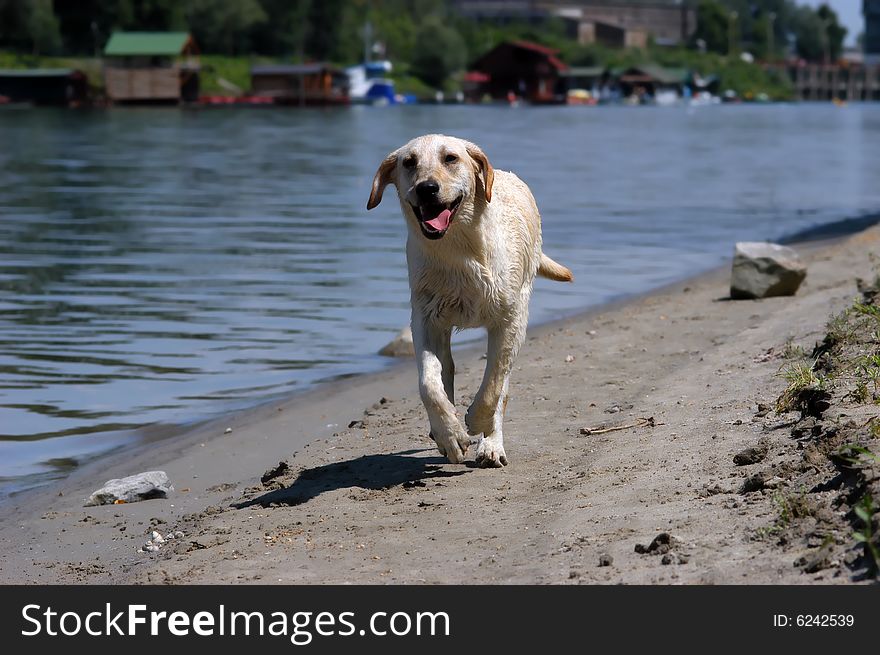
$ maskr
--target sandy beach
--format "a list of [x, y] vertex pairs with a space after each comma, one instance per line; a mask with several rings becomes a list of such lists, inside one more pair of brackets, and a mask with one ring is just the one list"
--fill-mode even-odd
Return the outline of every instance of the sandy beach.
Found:
[[[407, 360], [385, 372], [327, 385], [293, 399], [228, 416], [172, 438], [160, 438], [84, 466], [61, 483], [13, 497], [0, 511], [0, 581], [25, 584], [62, 583], [493, 583], [608, 584], [849, 583], [855, 578], [844, 562], [852, 550], [845, 508], [834, 504], [840, 490], [813, 485], [808, 494], [819, 509], [780, 526], [780, 493], [803, 489], [807, 475], [824, 476], [822, 464], [809, 471], [802, 466], [804, 443], [791, 436], [797, 413], [777, 414], [770, 409], [787, 385], [779, 375], [785, 352], [799, 345], [807, 354], [823, 336], [830, 316], [850, 304], [857, 293], [856, 278], [874, 279], [870, 252], [880, 249], [880, 227], [835, 242], [798, 246], [810, 270], [796, 297], [729, 302], [729, 270], [718, 270], [635, 299], [531, 330], [513, 373], [505, 431], [510, 466], [497, 471], [444, 463], [427, 435], [427, 420], [417, 394], [414, 364]], [[156, 469], [166, 471], [176, 489], [168, 499], [86, 508], [83, 500], [108, 479]], [[480, 348], [457, 352], [456, 396], [462, 413], [477, 388], [483, 367]], [[138, 552], [152, 531], [184, 533], [153, 552]], [[760, 443], [767, 451], [760, 463], [735, 465], [734, 455]], [[829, 551], [821, 566], [803, 565], [821, 547]], [[767, 472], [758, 488], [743, 493], [744, 482]], [[264, 473], [281, 462], [288, 467], [270, 480]]]

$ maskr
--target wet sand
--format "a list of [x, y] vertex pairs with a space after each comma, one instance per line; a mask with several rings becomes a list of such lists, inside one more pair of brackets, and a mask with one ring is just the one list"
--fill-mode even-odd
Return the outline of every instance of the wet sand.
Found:
[[[880, 248], [880, 227], [838, 242], [800, 247], [809, 265], [809, 276], [796, 297], [729, 302], [727, 269], [714, 271], [639, 298], [531, 330], [513, 373], [505, 434], [510, 466], [496, 471], [445, 463], [432, 446], [411, 360], [382, 373], [334, 383], [298, 397], [208, 423], [172, 439], [159, 439], [82, 467], [61, 483], [14, 497], [0, 511], [0, 581], [11, 583], [782, 583], [848, 582], [837, 568], [808, 573], [792, 564], [808, 547], [755, 538], [779, 513], [772, 493], [739, 494], [738, 489], [755, 468], [733, 464], [733, 455], [763, 439], [770, 445], [767, 464], [797, 458], [797, 445], [786, 430], [773, 429], [784, 417], [758, 412], [758, 403], [771, 405], [786, 384], [778, 375], [781, 353], [790, 339], [808, 349], [821, 337], [829, 315], [847, 305], [856, 293], [855, 277], [873, 278], [870, 251]], [[85, 509], [82, 501], [108, 479], [154, 469], [166, 470], [176, 490], [168, 499]], [[478, 386], [484, 364], [479, 347], [457, 352], [456, 398], [462, 414]], [[675, 539], [670, 558], [635, 551], [638, 544], [647, 545], [661, 532]], [[184, 533], [155, 552], [137, 552], [152, 531]], [[582, 435], [582, 429], [627, 426], [650, 416], [655, 425]], [[262, 484], [261, 475], [283, 460], [290, 466], [285, 473]]]

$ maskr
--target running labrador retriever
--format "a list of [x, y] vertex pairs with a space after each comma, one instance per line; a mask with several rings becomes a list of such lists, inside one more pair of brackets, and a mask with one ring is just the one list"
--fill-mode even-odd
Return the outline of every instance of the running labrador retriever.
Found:
[[[418, 369], [420, 394], [429, 416], [431, 435], [441, 453], [454, 463], [461, 462], [471, 441], [468, 435], [480, 435], [475, 462], [482, 467], [500, 467], [509, 463], [503, 446], [502, 423], [507, 401], [509, 373], [526, 333], [529, 301], [535, 274], [557, 281], [572, 281], [572, 272], [542, 253], [541, 217], [528, 186], [512, 173], [494, 170], [483, 150], [469, 141], [442, 135], [428, 135], [416, 138], [387, 156], [377, 170], [366, 209], [377, 207], [388, 184], [395, 184], [408, 229], [407, 254], [412, 310], [412, 330]], [[484, 326], [488, 331], [487, 363], [481, 387], [466, 413], [466, 432], [456, 414], [453, 397], [454, 366], [450, 346], [452, 330]]]

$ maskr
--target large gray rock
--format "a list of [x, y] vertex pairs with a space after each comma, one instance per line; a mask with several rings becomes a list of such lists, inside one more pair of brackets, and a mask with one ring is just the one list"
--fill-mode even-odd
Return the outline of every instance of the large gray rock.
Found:
[[801, 261], [797, 253], [791, 248], [772, 243], [758, 242], [741, 242], [736, 244], [731, 280], [731, 298], [736, 299], [751, 299], [794, 295], [807, 274], [807, 268]]
[[106, 482], [103, 487], [93, 492], [86, 502], [86, 506], [113, 504], [118, 502], [129, 503], [156, 498], [165, 498], [173, 488], [165, 471], [149, 471], [119, 479], [112, 479]]
[[407, 326], [397, 334], [395, 338], [383, 347], [379, 352], [380, 355], [391, 357], [412, 357], [415, 355], [411, 328]]

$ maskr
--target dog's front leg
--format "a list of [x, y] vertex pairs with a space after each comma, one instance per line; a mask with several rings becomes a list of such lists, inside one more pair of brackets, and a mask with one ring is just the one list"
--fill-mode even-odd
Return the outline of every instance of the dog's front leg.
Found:
[[470, 435], [483, 435], [477, 448], [476, 463], [483, 467], [500, 467], [509, 464], [504, 448], [502, 426], [508, 396], [509, 376], [516, 356], [524, 340], [527, 319], [522, 319], [500, 326], [491, 327], [488, 332], [487, 364], [482, 384], [466, 415], [466, 423]]
[[426, 320], [418, 310], [414, 309], [412, 320], [412, 332], [418, 368], [420, 394], [429, 418], [431, 434], [441, 454], [445, 456], [453, 463], [459, 463], [463, 460], [470, 441], [457, 416], [452, 399], [453, 377], [451, 349], [451, 327], [443, 328]]

